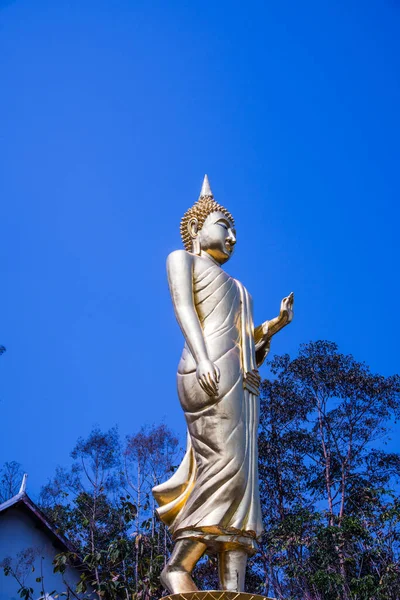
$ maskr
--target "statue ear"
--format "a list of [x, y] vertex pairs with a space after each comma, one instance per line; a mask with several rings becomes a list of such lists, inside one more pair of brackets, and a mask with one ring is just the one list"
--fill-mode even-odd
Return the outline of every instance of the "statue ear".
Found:
[[200, 241], [198, 237], [198, 222], [197, 218], [194, 217], [189, 220], [187, 227], [189, 233], [192, 239], [192, 252], [195, 254], [200, 255], [201, 249]]

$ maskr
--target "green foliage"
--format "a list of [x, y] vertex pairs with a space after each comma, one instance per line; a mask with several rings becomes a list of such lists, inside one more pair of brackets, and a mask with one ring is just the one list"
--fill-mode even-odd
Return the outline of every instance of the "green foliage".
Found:
[[297, 600], [398, 600], [400, 596], [400, 532], [398, 488], [400, 473], [400, 458], [398, 454], [384, 452], [382, 448], [388, 434], [390, 421], [399, 417], [400, 378], [372, 375], [367, 366], [339, 353], [336, 345], [330, 342], [316, 342], [302, 346], [298, 357], [291, 361], [288, 355], [277, 357], [269, 364], [274, 379], [263, 382], [259, 452], [261, 496], [266, 530], [261, 545], [261, 552], [252, 560], [252, 572], [258, 575], [259, 591], [276, 597]]
[[[391, 423], [400, 416], [400, 378], [372, 374], [366, 365], [340, 353], [335, 343], [319, 341], [302, 346], [294, 361], [288, 356], [275, 357], [270, 364], [271, 379], [263, 381], [259, 438], [260, 490], [265, 532], [260, 544], [260, 552], [249, 560], [246, 589], [283, 600], [400, 600], [400, 500], [398, 495], [400, 474], [400, 455], [384, 451]], [[164, 595], [158, 578], [172, 547], [168, 532], [156, 517], [151, 488], [167, 478], [179, 462], [178, 439], [163, 425], [142, 429], [122, 442], [115, 427], [107, 432], [94, 429], [86, 439], [79, 439], [72, 452], [72, 469], [57, 469], [55, 476], [42, 490], [41, 507], [59, 530], [73, 542], [77, 551], [57, 555], [53, 569], [63, 575], [70, 564], [82, 571], [77, 589], [62, 592], [69, 597], [102, 598], [109, 600], [147, 600]], [[195, 581], [204, 589], [218, 588], [218, 565], [215, 557], [203, 557], [194, 574]], [[31, 590], [11, 561], [2, 562], [5, 573], [20, 578], [19, 597], [31, 599]], [[18, 465], [14, 465], [7, 480], [8, 484], [19, 477]], [[32, 556], [26, 555], [25, 567], [32, 563]]]
[[178, 439], [163, 425], [143, 428], [136, 434], [127, 438], [122, 446], [115, 428], [105, 433], [95, 428], [86, 439], [79, 439], [71, 454], [74, 462], [70, 470], [58, 469], [54, 478], [43, 488], [41, 496], [41, 507], [56, 525], [76, 546], [78, 553], [60, 553], [54, 561], [54, 571], [64, 574], [68, 565], [78, 566], [82, 571], [78, 587], [74, 592], [85, 598], [93, 598], [93, 589], [97, 596], [111, 600], [125, 598], [159, 597], [164, 595], [158, 578], [171, 548], [171, 541], [165, 526], [156, 519], [154, 500], [151, 493], [151, 488], [169, 476], [177, 457]]

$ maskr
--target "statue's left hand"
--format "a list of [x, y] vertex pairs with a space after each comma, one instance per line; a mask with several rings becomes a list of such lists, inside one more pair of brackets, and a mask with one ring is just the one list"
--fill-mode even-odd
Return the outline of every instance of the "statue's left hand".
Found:
[[294, 296], [293, 292], [286, 297], [282, 299], [280, 309], [280, 317], [281, 319], [286, 321], [286, 325], [292, 321], [294, 312], [293, 309], [294, 300]]

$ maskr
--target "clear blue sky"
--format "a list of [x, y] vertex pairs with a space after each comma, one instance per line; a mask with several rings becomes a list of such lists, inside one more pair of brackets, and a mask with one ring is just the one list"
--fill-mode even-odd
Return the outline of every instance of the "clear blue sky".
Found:
[[236, 254], [226, 269], [244, 283], [254, 297], [256, 322], [276, 316], [282, 296], [295, 291], [295, 321], [273, 341], [273, 352], [294, 354], [301, 342], [327, 338], [383, 374], [399, 372], [399, 292], [400, 4], [397, 0], [285, 1], [234, 1], [34, 0], [0, 1], [0, 208], [2, 283], [0, 341], [8, 350], [0, 359], [0, 461], [18, 460], [30, 475], [29, 488], [34, 495], [59, 464], [66, 464], [77, 437], [87, 435], [95, 423], [104, 429], [117, 423], [122, 435], [162, 419], [184, 437], [184, 421], [175, 391], [175, 375], [183, 341], [174, 319], [165, 276], [166, 254], [181, 246], [178, 227], [182, 213], [197, 199], [204, 173], [208, 173], [216, 199], [227, 206], [236, 219], [238, 235]]

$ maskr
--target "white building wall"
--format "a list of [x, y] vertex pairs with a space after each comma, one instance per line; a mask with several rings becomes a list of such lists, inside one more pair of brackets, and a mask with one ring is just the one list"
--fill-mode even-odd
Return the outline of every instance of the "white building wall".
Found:
[[[18, 553], [32, 547], [39, 552], [34, 563], [35, 571], [28, 574], [24, 584], [34, 589], [33, 599], [38, 600], [41, 596], [42, 583], [36, 583], [36, 578], [41, 576], [41, 569], [43, 573], [45, 593], [50, 593], [53, 589], [60, 593], [66, 590], [60, 573], [53, 573], [53, 566], [52, 562], [55, 556], [61, 551], [54, 546], [50, 538], [44, 531], [38, 528], [36, 519], [16, 507], [11, 507], [0, 515], [0, 563], [7, 557], [11, 557], [14, 565]], [[17, 592], [19, 585], [11, 575], [5, 576], [2, 567], [0, 573], [0, 600], [21, 600]], [[78, 570], [68, 567], [64, 576], [74, 591], [80, 575]]]

